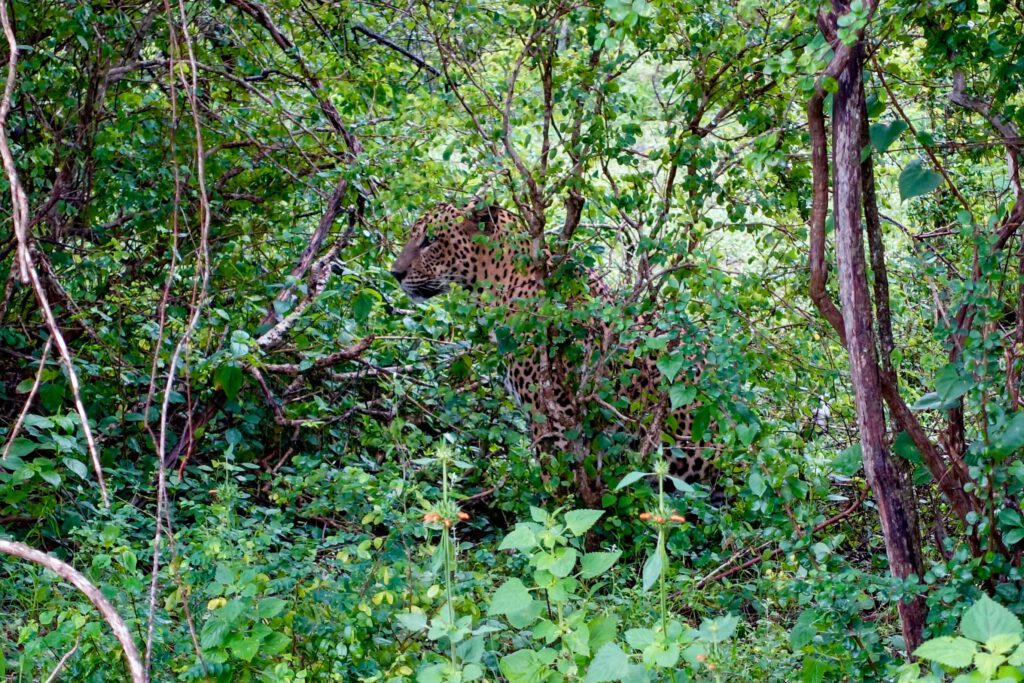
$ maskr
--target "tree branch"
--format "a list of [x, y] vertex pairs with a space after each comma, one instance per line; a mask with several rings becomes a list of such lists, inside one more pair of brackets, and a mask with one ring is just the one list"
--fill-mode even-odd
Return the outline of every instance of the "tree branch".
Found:
[[132, 683], [147, 683], [148, 678], [141, 661], [136, 645], [126, 624], [111, 604], [98, 588], [72, 566], [43, 552], [34, 549], [22, 543], [0, 539], [0, 552], [37, 564], [53, 572], [82, 592], [98, 611], [111, 628], [115, 636], [119, 640], [128, 663]]

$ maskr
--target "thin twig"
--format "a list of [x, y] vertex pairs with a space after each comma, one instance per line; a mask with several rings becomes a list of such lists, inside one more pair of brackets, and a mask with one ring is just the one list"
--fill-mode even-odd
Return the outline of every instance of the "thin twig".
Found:
[[39, 366], [33, 384], [19, 416], [9, 434], [7, 443], [0, 458], [0, 461], [7, 459], [11, 448], [23, 424], [27, 414], [31, 407], [38, 389], [40, 385], [47, 358], [52, 344], [52, 337], [47, 339], [39, 360]]
[[70, 658], [77, 652], [80, 641], [80, 634], [77, 634], [75, 640], [74, 645], [58, 662], [55, 668], [47, 678], [45, 683], [54, 683]]

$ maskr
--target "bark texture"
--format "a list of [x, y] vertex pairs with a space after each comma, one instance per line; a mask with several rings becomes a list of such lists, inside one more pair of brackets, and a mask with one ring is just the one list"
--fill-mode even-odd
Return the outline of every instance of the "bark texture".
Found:
[[[838, 89], [833, 99], [834, 210], [840, 297], [866, 478], [876, 499], [891, 572], [900, 579], [922, 574], [920, 538], [913, 496], [903, 495], [906, 481], [889, 452], [879, 364], [877, 356], [871, 297], [868, 285], [861, 220], [862, 199], [861, 120], [864, 98], [862, 83], [862, 51], [858, 49], [838, 77]], [[927, 608], [922, 597], [899, 603], [901, 623], [908, 650], [913, 651], [921, 642]]]

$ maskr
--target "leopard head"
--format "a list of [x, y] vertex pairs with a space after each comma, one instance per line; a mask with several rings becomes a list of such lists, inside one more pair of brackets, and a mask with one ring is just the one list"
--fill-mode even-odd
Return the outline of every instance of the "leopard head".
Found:
[[391, 268], [391, 273], [410, 298], [418, 303], [447, 291], [453, 283], [469, 288], [474, 285], [480, 272], [478, 263], [482, 252], [473, 239], [492, 224], [490, 207], [483, 209], [460, 208], [443, 202], [429, 210], [412, 225], [407, 241]]

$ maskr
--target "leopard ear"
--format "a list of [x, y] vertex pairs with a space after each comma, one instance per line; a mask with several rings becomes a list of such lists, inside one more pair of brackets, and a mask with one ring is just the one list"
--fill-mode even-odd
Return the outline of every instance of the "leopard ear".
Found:
[[495, 230], [498, 224], [498, 215], [501, 209], [495, 205], [486, 205], [471, 209], [467, 217], [468, 221], [481, 232], [485, 234], [492, 234]]

